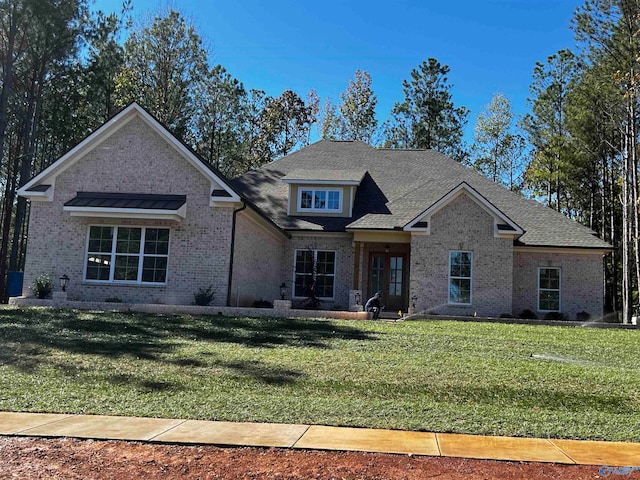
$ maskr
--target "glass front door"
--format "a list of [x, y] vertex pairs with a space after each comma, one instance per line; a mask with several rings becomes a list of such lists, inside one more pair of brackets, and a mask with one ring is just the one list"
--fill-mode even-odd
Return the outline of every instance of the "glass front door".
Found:
[[405, 293], [405, 255], [394, 253], [372, 253], [370, 256], [370, 281], [369, 290], [370, 296], [377, 292], [381, 292], [383, 305], [385, 305], [385, 311], [396, 312], [399, 310], [406, 310]]

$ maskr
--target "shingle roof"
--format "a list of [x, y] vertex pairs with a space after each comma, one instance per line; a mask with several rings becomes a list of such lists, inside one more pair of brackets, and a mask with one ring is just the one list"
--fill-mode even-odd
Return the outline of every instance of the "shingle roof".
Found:
[[[563, 215], [533, 200], [528, 200], [502, 187], [480, 174], [433, 150], [375, 149], [362, 142], [322, 140], [231, 181], [232, 185], [282, 228], [288, 230], [343, 231], [347, 229], [374, 229], [379, 230], [400, 229], [461, 183], [466, 182], [526, 232], [518, 240], [518, 245], [596, 248], [610, 248], [609, 244], [597, 238], [591, 230], [567, 218]], [[357, 190], [352, 218], [296, 216], [287, 215], [288, 185], [281, 180], [294, 171], [322, 172], [345, 170], [352, 172], [367, 171]]]

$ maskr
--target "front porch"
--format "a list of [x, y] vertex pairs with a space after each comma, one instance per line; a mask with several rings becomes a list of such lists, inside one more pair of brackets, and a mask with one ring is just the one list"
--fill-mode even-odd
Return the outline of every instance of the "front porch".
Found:
[[407, 312], [412, 305], [410, 301], [413, 293], [410, 288], [411, 240], [411, 234], [407, 232], [354, 232], [355, 259], [354, 268], [353, 289], [360, 292], [362, 296], [362, 305], [377, 292], [381, 292], [385, 315], [393, 314], [398, 319], [397, 311]]

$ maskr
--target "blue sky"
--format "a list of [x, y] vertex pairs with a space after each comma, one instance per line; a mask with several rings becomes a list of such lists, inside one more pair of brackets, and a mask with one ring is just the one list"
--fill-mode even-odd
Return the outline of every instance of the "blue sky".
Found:
[[[313, 87], [323, 102], [328, 97], [336, 102], [357, 69], [369, 71], [378, 100], [377, 115], [381, 123], [387, 118], [394, 103], [403, 100], [402, 83], [423, 60], [433, 57], [450, 67], [449, 81], [453, 84], [453, 100], [457, 106], [465, 105], [471, 112], [465, 138], [471, 141], [477, 116], [497, 92], [502, 92], [510, 99], [517, 114], [526, 113], [532, 71], [536, 63], [563, 48], [574, 48], [575, 42], [569, 25], [575, 9], [583, 3], [579, 0], [460, 0], [455, 2], [424, 0], [398, 0], [394, 2], [326, 0], [322, 2], [286, 0], [273, 1], [247, 0], [224, 1], [210, 0], [133, 0], [134, 15], [138, 16], [170, 6], [179, 10], [195, 24], [209, 47], [211, 65], [220, 63], [247, 88], [261, 89], [275, 97], [289, 88], [304, 97]], [[107, 11], [119, 10], [121, 2], [112, 0], [98, 0], [95, 7]]]

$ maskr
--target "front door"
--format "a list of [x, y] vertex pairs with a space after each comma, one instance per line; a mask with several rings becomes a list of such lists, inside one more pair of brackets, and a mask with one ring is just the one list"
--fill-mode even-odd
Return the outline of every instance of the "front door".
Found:
[[379, 291], [382, 296], [382, 301], [386, 311], [396, 312], [399, 310], [406, 310], [405, 293], [405, 281], [406, 259], [405, 253], [370, 253], [370, 280], [369, 291], [371, 295]]

